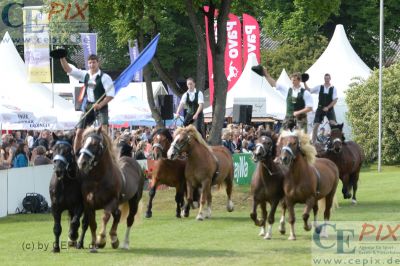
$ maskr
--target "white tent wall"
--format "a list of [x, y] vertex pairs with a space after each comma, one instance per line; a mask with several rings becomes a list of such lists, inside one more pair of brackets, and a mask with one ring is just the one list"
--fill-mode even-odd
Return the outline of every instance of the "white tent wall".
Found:
[[[281, 94], [271, 87], [267, 80], [250, 69], [251, 67], [259, 64], [254, 54], [250, 54], [246, 65], [240, 77], [237, 82], [227, 94], [226, 105], [226, 112], [225, 116], [231, 116], [232, 112], [232, 109], [235, 99], [252, 97], [257, 98], [261, 98], [265, 97], [266, 103], [266, 117], [270, 117], [278, 119], [283, 119], [286, 111], [286, 103], [285, 99]], [[211, 117], [212, 107], [210, 106], [204, 110], [205, 117]]]
[[[346, 35], [343, 25], [337, 25], [334, 33], [327, 47], [323, 53], [313, 65], [306, 71], [310, 76], [309, 80], [307, 83], [310, 88], [324, 83], [324, 75], [328, 72], [331, 76], [331, 83], [336, 87], [338, 94], [338, 102], [335, 107], [336, 116], [338, 123], [345, 122], [344, 131], [347, 137], [351, 138], [351, 129], [349, 124], [346, 119], [346, 114], [348, 109], [345, 100], [345, 93], [351, 83], [353, 78], [360, 77], [364, 79], [368, 79], [371, 73], [371, 69], [366, 65], [356, 53], [352, 47]], [[315, 111], [318, 103], [318, 95], [313, 95]]]

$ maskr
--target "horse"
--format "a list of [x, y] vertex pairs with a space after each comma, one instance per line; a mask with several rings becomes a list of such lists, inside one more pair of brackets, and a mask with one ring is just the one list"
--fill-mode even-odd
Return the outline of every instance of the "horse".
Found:
[[[283, 186], [284, 176], [286, 173], [286, 169], [281, 165], [274, 162], [276, 151], [276, 144], [278, 136], [271, 132], [268, 131], [261, 134], [258, 139], [253, 154], [253, 159], [257, 164], [256, 169], [253, 175], [251, 183], [251, 193], [253, 202], [250, 216], [256, 225], [261, 227], [259, 236], [264, 236], [264, 239], [271, 239], [272, 235], [272, 226], [274, 222], [275, 212], [278, 205], [283, 199], [284, 195]], [[285, 207], [283, 205], [283, 219], [281, 219], [279, 229], [282, 235], [285, 233], [284, 218]], [[268, 232], [265, 231], [265, 226], [267, 218], [267, 209], [266, 205], [267, 201], [271, 206], [270, 212], [268, 216]], [[262, 220], [257, 220], [257, 208], [259, 204], [261, 208]]]
[[73, 135], [68, 135], [58, 136], [53, 133], [53, 141], [51, 147], [53, 154], [54, 169], [53, 172], [49, 187], [49, 192], [51, 200], [51, 209], [54, 222], [53, 231], [55, 238], [53, 246], [53, 252], [60, 253], [60, 236], [62, 231], [61, 222], [62, 211], [67, 210], [70, 218], [69, 240], [68, 243], [69, 246], [76, 246], [78, 237], [78, 231], [80, 224], [80, 218], [83, 213], [84, 208], [83, 204], [83, 200], [81, 192], [81, 178], [80, 174], [72, 147], [73, 143]]
[[164, 184], [170, 187], [175, 187], [176, 191], [175, 200], [177, 205], [176, 210], [176, 217], [181, 219], [181, 209], [184, 204], [184, 198], [186, 179], [185, 181], [184, 173], [186, 164], [186, 160], [178, 159], [173, 161], [166, 158], [168, 150], [172, 141], [172, 137], [168, 129], [164, 128], [159, 128], [152, 136], [152, 158], [156, 161], [152, 173], [152, 177], [149, 189], [149, 200], [145, 217], [150, 219], [152, 216], [152, 203], [155, 196], [158, 185]]
[[325, 222], [329, 220], [331, 209], [339, 178], [339, 171], [336, 165], [328, 159], [315, 157], [316, 153], [315, 147], [310, 144], [310, 140], [308, 135], [301, 131], [295, 132], [284, 132], [281, 139], [282, 146], [280, 158], [282, 163], [288, 167], [288, 174], [285, 175], [284, 182], [285, 203], [289, 212], [289, 222], [291, 227], [289, 240], [296, 240], [294, 228], [295, 218], [294, 205], [297, 203], [305, 203], [305, 208], [303, 212], [304, 229], [307, 231], [311, 230], [311, 225], [308, 221], [311, 209], [313, 210], [314, 218], [314, 224], [316, 232], [321, 234], [321, 237], [327, 237], [326, 229], [324, 225], [322, 228], [317, 226], [318, 201], [322, 199], [325, 201], [325, 205], [324, 218]]
[[[127, 156], [115, 157], [114, 148], [110, 138], [100, 127], [96, 129], [89, 128], [84, 131], [81, 148], [78, 160], [78, 167], [84, 174], [82, 181], [82, 192], [84, 200], [85, 215], [88, 217], [87, 223], [84, 223], [81, 236], [79, 243], [83, 246], [84, 236], [89, 224], [92, 235], [92, 252], [97, 252], [97, 247], [102, 248], [106, 245], [106, 226], [112, 214], [113, 220], [112, 226], [109, 232], [111, 239], [112, 248], [118, 248], [119, 242], [117, 235], [117, 229], [121, 216], [119, 205], [124, 213], [129, 206], [129, 212], [127, 216], [127, 228], [124, 241], [122, 248], [129, 249], [129, 238], [130, 230], [134, 221], [134, 217], [138, 210], [138, 204], [141, 199], [144, 183], [144, 175], [140, 166], [135, 159]], [[104, 209], [104, 214], [102, 220], [102, 227], [96, 240], [96, 232], [97, 226], [95, 218], [95, 210]]]
[[[360, 170], [365, 157], [363, 150], [358, 144], [353, 141], [345, 141], [345, 139], [342, 131], [344, 123], [336, 125], [331, 125], [331, 135], [327, 145], [327, 150], [319, 150], [318, 156], [320, 157], [329, 159], [335, 163], [339, 170], [339, 177], [341, 180], [343, 185], [342, 189], [343, 197], [346, 199], [352, 198], [352, 205], [357, 203], [356, 195], [358, 184]], [[350, 192], [353, 191], [353, 194]]]
[[[169, 159], [176, 160], [184, 151], [187, 155], [187, 160], [185, 170], [185, 175], [187, 186], [187, 201], [184, 208], [185, 215], [189, 213], [190, 206], [193, 202], [193, 188], [201, 187], [201, 195], [199, 211], [196, 220], [203, 220], [211, 217], [211, 205], [212, 201], [211, 188], [212, 185], [225, 183], [228, 200], [227, 203], [227, 209], [230, 213], [234, 207], [231, 198], [234, 174], [233, 163], [232, 157], [229, 151], [223, 146], [214, 146], [210, 147], [204, 140], [201, 135], [192, 124], [184, 128], [178, 128], [174, 134], [174, 139], [167, 153]], [[207, 212], [204, 211], [207, 200]]]

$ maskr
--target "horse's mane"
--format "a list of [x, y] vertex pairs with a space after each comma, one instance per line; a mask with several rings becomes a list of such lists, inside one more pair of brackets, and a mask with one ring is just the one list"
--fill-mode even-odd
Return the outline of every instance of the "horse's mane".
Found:
[[171, 143], [173, 140], [172, 136], [170, 132], [167, 128], [160, 128], [158, 129], [152, 134], [151, 139], [151, 141], [154, 137], [154, 136], [159, 134], [165, 136]]
[[193, 138], [198, 142], [205, 147], [211, 152], [212, 152], [211, 148], [210, 147], [202, 137], [201, 135], [193, 125], [190, 125], [186, 127], [180, 127], [175, 131], [174, 136], [174, 137], [183, 132], [187, 134], [192, 138]]
[[292, 133], [287, 134], [283, 133], [282, 137], [292, 136], [296, 136], [297, 137], [299, 141], [300, 149], [303, 155], [308, 163], [313, 164], [315, 161], [316, 156], [317, 152], [314, 146], [311, 144], [309, 135], [301, 130], [296, 130], [293, 135]]
[[[116, 155], [116, 152], [114, 148], [114, 145], [110, 137], [102, 130], [101, 129], [101, 133], [103, 140], [105, 148], [104, 152], [109, 154], [109, 155], [113, 161], [114, 165], [115, 164], [117, 163], [115, 155]], [[84, 141], [88, 136], [89, 135], [93, 133], [97, 134], [97, 130], [99, 129], [95, 128], [89, 127], [83, 132], [82, 144], [84, 144]]]

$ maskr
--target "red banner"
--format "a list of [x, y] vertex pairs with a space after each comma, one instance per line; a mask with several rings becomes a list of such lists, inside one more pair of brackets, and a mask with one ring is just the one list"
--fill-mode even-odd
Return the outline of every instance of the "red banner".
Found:
[[227, 41], [225, 51], [225, 72], [227, 79], [228, 83], [228, 87], [227, 92], [232, 88], [239, 78], [242, 72], [242, 61], [241, 28], [241, 24], [239, 18], [233, 14], [229, 14], [229, 19], [227, 22]]
[[[206, 37], [207, 53], [208, 71], [209, 83], [210, 103], [212, 106], [213, 102], [214, 89], [213, 74], [213, 64], [212, 55], [210, 47], [208, 29], [208, 20], [206, 16], [205, 17], [205, 25]], [[204, 8], [206, 12], [208, 11], [208, 7], [204, 7]], [[214, 29], [216, 32], [216, 26], [214, 23]]]
[[248, 58], [249, 54], [254, 53], [256, 56], [258, 63], [261, 63], [260, 52], [260, 33], [259, 26], [257, 20], [253, 17], [249, 15], [245, 14], [243, 14], [243, 50], [244, 56], [243, 54], [244, 65], [246, 65]]

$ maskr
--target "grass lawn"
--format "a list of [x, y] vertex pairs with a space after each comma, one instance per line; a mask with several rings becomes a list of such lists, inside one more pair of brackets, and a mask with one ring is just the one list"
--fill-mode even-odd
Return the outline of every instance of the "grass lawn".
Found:
[[[142, 210], [131, 231], [131, 249], [127, 251], [119, 249], [114, 250], [108, 245], [96, 254], [91, 254], [87, 250], [63, 249], [60, 254], [52, 254], [51, 247], [54, 239], [52, 231], [53, 224], [51, 214], [38, 214], [14, 215], [0, 219], [0, 265], [142, 265], [310, 265], [311, 261], [310, 247], [311, 243], [311, 234], [302, 229], [301, 211], [303, 206], [297, 204], [296, 213], [298, 221], [296, 225], [298, 239], [294, 241], [287, 241], [288, 234], [281, 236], [278, 231], [278, 223], [273, 227], [273, 240], [264, 240], [258, 236], [259, 228], [254, 225], [249, 217], [251, 202], [248, 187], [236, 186], [234, 192], [235, 212], [229, 213], [225, 211], [226, 199], [224, 191], [214, 191], [212, 219], [200, 222], [195, 220], [196, 210], [191, 212], [190, 218], [180, 219], [175, 218], [174, 189], [158, 191], [153, 204], [153, 217], [149, 219], [143, 218], [148, 198], [146, 191], [142, 202]], [[332, 215], [332, 220], [343, 221], [400, 221], [399, 203], [399, 195], [400, 167], [384, 167], [382, 173], [377, 173], [375, 166], [363, 169], [359, 184], [358, 205], [353, 206], [338, 193], [339, 207]], [[62, 240], [67, 241], [67, 222], [64, 213]], [[120, 224], [118, 233], [121, 243], [124, 236], [125, 224]], [[90, 242], [90, 234], [88, 230], [86, 245]], [[97, 212], [98, 223], [102, 212]], [[279, 220], [279, 212], [275, 217]], [[38, 250], [40, 243], [42, 249]]]

